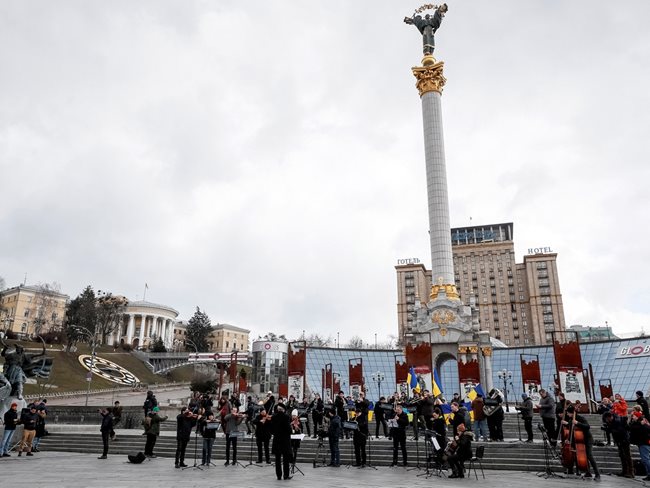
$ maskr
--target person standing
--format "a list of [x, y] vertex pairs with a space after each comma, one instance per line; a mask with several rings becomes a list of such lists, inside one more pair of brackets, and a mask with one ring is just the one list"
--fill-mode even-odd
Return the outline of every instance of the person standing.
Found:
[[157, 457], [153, 452], [157, 439], [160, 434], [160, 423], [165, 421], [169, 418], [167, 416], [161, 417], [159, 414], [159, 407], [155, 406], [147, 417], [143, 420], [145, 435], [146, 433], [147, 438], [144, 452], [145, 456], [153, 458]]
[[634, 411], [629, 421], [630, 441], [631, 444], [637, 445], [640, 457], [646, 471], [646, 476], [643, 481], [650, 481], [650, 424], [641, 411]]
[[115, 401], [112, 409], [113, 421], [113, 427], [110, 434], [110, 439], [111, 441], [115, 439], [116, 435], [114, 430], [115, 426], [117, 426], [121, 420], [123, 411], [123, 407], [121, 405], [119, 401]]
[[384, 437], [388, 437], [388, 428], [385, 416], [386, 411], [383, 407], [386, 403], [386, 399], [382, 395], [374, 407], [374, 413], [376, 425], [375, 434], [376, 438], [379, 439], [380, 424], [383, 428]]
[[224, 464], [227, 467], [230, 463], [230, 448], [232, 445], [232, 463], [233, 465], [237, 464], [237, 436], [239, 431], [239, 427], [242, 422], [244, 415], [238, 413], [238, 408], [233, 406], [230, 413], [225, 416], [222, 424], [226, 437], [226, 460]]
[[[604, 417], [606, 413], [611, 411], [612, 405], [611, 401], [608, 397], [604, 397], [598, 406], [597, 413], [601, 415], [602, 422], [605, 423], [605, 417]], [[611, 445], [611, 433], [609, 429], [603, 429], [605, 434], [606, 441], [606, 445], [609, 446]]]
[[626, 422], [612, 411], [603, 414], [603, 418], [608, 430], [610, 431], [615, 444], [617, 445], [619, 457], [621, 462], [622, 471], [616, 475], [628, 478], [634, 478], [634, 473], [633, 464], [630, 451], [630, 440]]
[[16, 426], [19, 422], [17, 410], [17, 403], [14, 402], [4, 415], [4, 431], [2, 441], [0, 444], [0, 457], [10, 457], [9, 451], [11, 447], [11, 442], [15, 432]]
[[363, 409], [357, 406], [356, 415], [358, 429], [353, 432], [353, 440], [355, 456], [355, 465], [353, 466], [364, 468], [366, 465], [366, 444], [369, 433], [367, 411], [361, 410]]
[[175, 468], [182, 468], [187, 466], [184, 462], [187, 445], [190, 439], [192, 431], [196, 424], [199, 417], [198, 415], [194, 415], [187, 407], [183, 407], [180, 414], [176, 417], [177, 423], [177, 432], [176, 434], [177, 446], [175, 454]]
[[555, 435], [551, 436], [555, 439], [560, 438], [560, 434], [562, 431], [562, 424], [565, 415], [565, 411], [569, 404], [565, 397], [564, 393], [558, 391], [556, 394], [555, 412], [556, 418], [556, 422]]
[[340, 458], [339, 439], [342, 433], [342, 427], [341, 418], [337, 413], [335, 409], [331, 408], [328, 411], [329, 423], [328, 436], [330, 451], [330, 462], [327, 466], [336, 467], [340, 467]]
[[540, 416], [548, 437], [550, 445], [554, 447], [557, 445], [557, 441], [555, 423], [555, 405], [553, 400], [545, 389], [539, 389], [540, 397], [539, 406], [540, 412]]
[[318, 393], [314, 394], [314, 398], [310, 404], [312, 415], [313, 424], [314, 424], [313, 438], [316, 438], [319, 430], [322, 429], [323, 420], [324, 412], [324, 406], [323, 401]]
[[153, 408], [158, 406], [158, 402], [153, 392], [154, 391], [147, 391], [146, 397], [144, 402], [143, 405], [144, 414], [145, 418], [152, 412]]
[[113, 417], [111, 409], [104, 408], [99, 410], [99, 412], [102, 418], [100, 429], [103, 445], [103, 454], [97, 459], [107, 459], [108, 450], [109, 446], [109, 438], [113, 429]]
[[489, 394], [488, 397], [484, 402], [486, 407], [490, 409], [489, 415], [487, 415], [487, 422], [491, 441], [503, 442], [504, 438], [503, 429], [502, 427], [505, 414], [502, 406], [503, 400], [501, 393], [498, 389], [492, 389]]
[[[589, 464], [594, 470], [595, 479], [599, 481], [600, 477], [599, 469], [593, 456], [593, 437], [590, 430], [590, 426], [586, 419], [575, 411], [575, 406], [568, 404], [566, 408], [566, 414], [560, 426], [571, 426], [576, 427], [582, 431], [584, 435], [584, 441], [587, 458], [588, 461], [587, 470], [584, 476], [588, 478], [592, 476], [589, 470]], [[568, 474], [572, 474], [572, 469], [570, 469]], [[628, 444], [628, 452], [629, 450], [629, 442]]]
[[263, 461], [263, 450], [264, 452], [264, 458], [267, 464], [271, 464], [269, 452], [269, 446], [271, 438], [270, 424], [270, 420], [265, 410], [261, 410], [261, 412], [257, 415], [253, 421], [255, 435], [258, 453], [257, 462], [260, 465]]
[[650, 412], [648, 402], [644, 397], [643, 392], [639, 390], [640, 391], [636, 391], [636, 402], [641, 408], [643, 416], [646, 420], [650, 420]]
[[253, 433], [253, 428], [254, 430], [253, 422], [255, 415], [255, 405], [253, 401], [251, 396], [248, 396], [247, 398], [245, 415], [246, 414], [245, 420], [245, 424], [247, 431], [247, 433], [250, 437]]
[[471, 408], [474, 415], [474, 430], [477, 436], [477, 440], [489, 440], [489, 434], [486, 417], [485, 413], [483, 409], [484, 405], [483, 394], [477, 394], [471, 404]]
[[533, 404], [532, 400], [526, 393], [522, 393], [521, 396], [523, 401], [520, 406], [515, 407], [521, 415], [524, 422], [524, 427], [527, 434], [527, 438], [526, 442], [531, 443], [533, 442], [533, 430], [532, 426], [533, 412]]
[[36, 406], [38, 416], [37, 419], [34, 438], [32, 444], [32, 452], [40, 452], [39, 446], [42, 439], [45, 436], [46, 414], [47, 416], [45, 406], [42, 404]]
[[35, 431], [39, 416], [36, 410], [36, 405], [31, 404], [28, 411], [22, 414], [20, 422], [24, 427], [23, 433], [18, 455], [20, 458], [22, 452], [26, 452], [26, 456], [33, 456], [32, 449], [32, 443], [35, 436]]
[[390, 433], [393, 440], [393, 461], [391, 466], [397, 466], [398, 462], [398, 450], [401, 449], [403, 466], [407, 466], [406, 435], [406, 428], [409, 423], [407, 414], [403, 412], [402, 406], [398, 404], [395, 408], [394, 425], [391, 429]]
[[278, 403], [270, 422], [270, 429], [273, 435], [272, 451], [275, 456], [275, 467], [276, 475], [278, 480], [284, 479], [285, 480], [291, 479], [290, 473], [291, 451], [291, 420], [285, 411], [285, 407], [283, 403]]
[[201, 420], [201, 433], [203, 438], [202, 453], [202, 461], [201, 465], [209, 466], [211, 462], [212, 449], [216, 438], [216, 428], [212, 428], [217, 426], [213, 412], [207, 412], [205, 417]]
[[454, 438], [458, 436], [458, 425], [465, 425], [465, 421], [466, 422], [464, 413], [461, 409], [458, 403], [455, 401], [451, 403], [451, 410], [453, 414], [453, 417], [451, 421], [452, 430]]

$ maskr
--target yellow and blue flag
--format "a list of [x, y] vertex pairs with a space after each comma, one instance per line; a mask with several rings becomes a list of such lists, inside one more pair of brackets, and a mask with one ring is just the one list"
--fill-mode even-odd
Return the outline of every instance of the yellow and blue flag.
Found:
[[442, 394], [441, 382], [439, 377], [438, 372], [435, 368], [433, 372], [432, 385], [432, 390], [431, 390], [434, 397], [436, 397]]
[[420, 391], [420, 386], [417, 379], [417, 376], [413, 367], [410, 367], [409, 372], [407, 378], [407, 382], [409, 386], [409, 391], [413, 390], [414, 392], [419, 393]]

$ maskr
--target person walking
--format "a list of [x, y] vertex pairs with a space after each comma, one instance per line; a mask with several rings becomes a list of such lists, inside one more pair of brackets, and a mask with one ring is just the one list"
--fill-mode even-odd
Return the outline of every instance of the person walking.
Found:
[[0, 457], [10, 457], [9, 451], [11, 448], [11, 443], [16, 429], [16, 425], [20, 422], [17, 411], [17, 403], [12, 403], [10, 408], [4, 415], [4, 431], [1, 444], [0, 442]]
[[113, 419], [112, 410], [104, 408], [99, 410], [100, 415], [102, 416], [102, 420], [100, 429], [103, 445], [103, 454], [97, 459], [107, 459], [107, 457], [109, 446], [109, 438], [113, 429]]
[[169, 418], [167, 416], [161, 417], [159, 414], [159, 407], [155, 406], [147, 417], [143, 421], [144, 427], [144, 431], [147, 437], [144, 452], [145, 456], [153, 458], [157, 457], [153, 452], [157, 439], [160, 434], [160, 423], [165, 421]]
[[113, 427], [110, 434], [110, 441], [114, 440], [116, 436], [114, 429], [119, 423], [121, 419], [123, 411], [123, 407], [121, 406], [119, 401], [115, 401], [112, 409], [113, 421]]

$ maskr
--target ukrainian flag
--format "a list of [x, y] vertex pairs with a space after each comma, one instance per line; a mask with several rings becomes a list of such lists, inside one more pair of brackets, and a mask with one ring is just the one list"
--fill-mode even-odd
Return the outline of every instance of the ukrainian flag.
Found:
[[407, 378], [407, 382], [409, 386], [409, 390], [411, 391], [412, 390], [418, 393], [420, 392], [420, 388], [419, 383], [418, 383], [416, 374], [413, 367], [411, 367], [408, 374]]
[[432, 386], [432, 390], [431, 390], [434, 397], [436, 397], [442, 394], [441, 383], [438, 373], [436, 369], [434, 369], [433, 373]]

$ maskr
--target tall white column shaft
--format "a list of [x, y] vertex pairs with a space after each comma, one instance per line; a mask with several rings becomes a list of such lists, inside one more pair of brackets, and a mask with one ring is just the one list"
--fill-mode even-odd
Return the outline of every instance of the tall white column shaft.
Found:
[[450, 220], [443, 131], [441, 104], [441, 95], [436, 91], [429, 91], [421, 96], [423, 119], [428, 200], [430, 241], [432, 266], [432, 283], [437, 284], [442, 277], [442, 284], [455, 284], [454, 275]]

